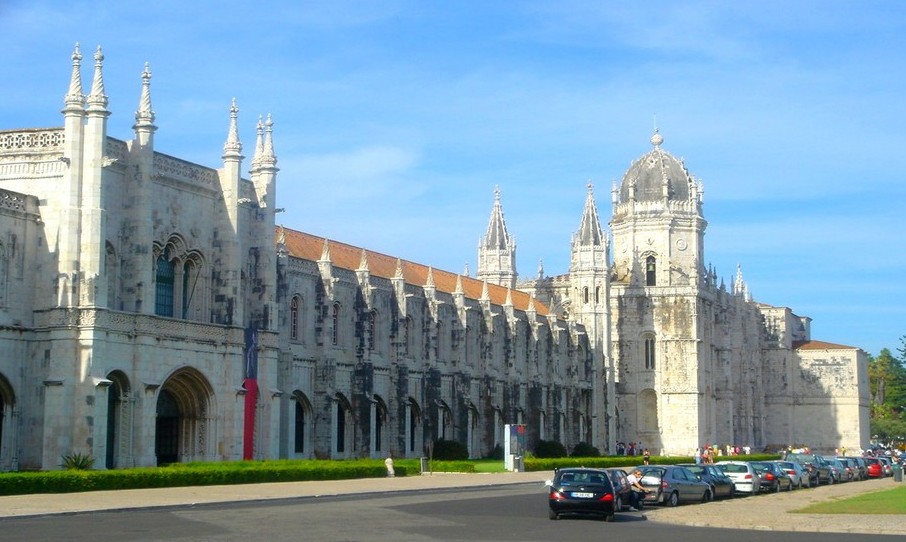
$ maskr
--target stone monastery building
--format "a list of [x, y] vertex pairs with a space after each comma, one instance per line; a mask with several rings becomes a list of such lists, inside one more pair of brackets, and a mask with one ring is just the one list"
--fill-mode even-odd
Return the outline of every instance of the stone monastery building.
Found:
[[495, 196], [488, 228], [480, 243], [476, 277], [444, 271], [275, 224], [277, 168], [272, 121], [258, 122], [252, 160], [244, 165], [235, 102], [224, 117], [226, 141], [217, 167], [199, 165], [156, 151], [149, 68], [143, 71], [133, 133], [127, 141], [108, 135], [102, 52], [97, 48], [89, 94], [83, 95], [81, 52], [76, 45], [60, 128], [0, 130], [0, 470], [56, 469], [67, 454], [91, 454], [98, 468], [149, 466], [174, 462], [278, 458], [421, 457], [439, 440], [459, 441], [473, 458], [487, 456], [503, 443], [504, 424], [525, 424], [529, 448], [541, 440], [557, 440], [569, 449], [584, 442], [612, 454], [618, 441], [642, 443], [656, 454], [687, 454], [704, 443], [761, 446], [807, 443], [814, 449], [860, 446], [868, 441], [867, 355], [857, 348], [810, 340], [810, 318], [752, 301], [740, 272], [728, 289], [705, 264], [701, 186], [654, 134], [651, 151], [635, 161], [613, 192], [609, 234], [603, 230], [590, 186], [572, 243], [569, 273], [521, 280], [515, 272], [515, 244], [506, 227], [499, 192]]

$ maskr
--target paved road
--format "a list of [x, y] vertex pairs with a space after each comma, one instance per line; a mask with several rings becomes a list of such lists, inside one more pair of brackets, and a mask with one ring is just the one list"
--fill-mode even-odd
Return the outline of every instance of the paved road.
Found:
[[[0, 517], [21, 517], [103, 511], [175, 507], [200, 504], [288, 500], [319, 496], [361, 495], [461, 488], [496, 488], [519, 484], [536, 488], [541, 494], [543, 481], [552, 477], [550, 472], [466, 474], [436, 474], [406, 477], [318, 482], [304, 482], [137, 490], [105, 491], [70, 494], [9, 496], [0, 498]], [[676, 508], [647, 508], [643, 513], [628, 513], [620, 515], [628, 521], [635, 517], [653, 522], [698, 527], [714, 527], [779, 531], [839, 533], [861, 533], [906, 535], [906, 515], [836, 515], [794, 514], [789, 511], [820, 501], [893, 488], [901, 485], [888, 478], [800, 490], [794, 492], [733, 499], [705, 504], [680, 506]]]
[[[553, 540], [613, 540], [623, 542], [651, 542], [655, 540], [690, 540], [704, 542], [853, 542], [853, 534], [788, 532], [681, 526], [650, 520], [664, 509], [618, 514], [615, 522], [607, 523], [587, 518], [548, 520], [546, 492], [537, 483], [385, 492], [362, 495], [314, 496], [168, 507], [0, 518], [0, 532], [5, 542], [128, 540], [132, 542], [160, 542], [178, 540], [197, 542], [313, 540], [327, 542], [497, 542], [517, 540], [524, 542], [549, 542]], [[883, 542], [889, 537], [873, 535], [872, 540]], [[685, 507], [689, 512], [700, 507], [693, 505]], [[903, 540], [899, 535], [889, 540]]]

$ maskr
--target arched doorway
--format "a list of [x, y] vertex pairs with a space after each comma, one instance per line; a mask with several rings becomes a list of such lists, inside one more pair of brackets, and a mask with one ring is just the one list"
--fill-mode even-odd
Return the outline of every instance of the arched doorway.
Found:
[[130, 392], [130, 386], [126, 375], [120, 371], [114, 371], [106, 376], [112, 382], [108, 389], [105, 468], [109, 469], [128, 467], [132, 466], [131, 442], [129, 438], [132, 420], [131, 411], [131, 404], [129, 400]]
[[15, 403], [15, 397], [12, 387], [4, 375], [0, 374], [0, 471], [17, 470], [18, 466], [17, 462], [18, 458], [15, 426], [16, 421], [13, 415], [15, 411], [14, 407]]
[[213, 440], [211, 434], [213, 429], [209, 416], [214, 410], [212, 388], [205, 377], [195, 369], [185, 368], [174, 372], [161, 387], [158, 398], [156, 416], [155, 451], [158, 465], [184, 461], [201, 460], [210, 460], [209, 445]]

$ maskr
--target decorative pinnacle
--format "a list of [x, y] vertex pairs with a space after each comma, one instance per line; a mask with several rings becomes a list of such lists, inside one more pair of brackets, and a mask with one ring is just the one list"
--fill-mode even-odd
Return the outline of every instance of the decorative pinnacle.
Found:
[[81, 68], [81, 61], [83, 57], [80, 51], [79, 43], [77, 41], [72, 56], [72, 72], [69, 90], [65, 98], [66, 104], [74, 104], [81, 105], [84, 98], [82, 93]]
[[95, 63], [94, 77], [92, 84], [91, 92], [88, 97], [87, 101], [89, 105], [89, 110], [106, 110], [108, 100], [105, 94], [102, 71], [104, 57], [101, 46], [99, 44], [94, 55]]
[[655, 132], [653, 136], [652, 136], [650, 140], [651, 144], [655, 146], [657, 148], [663, 143], [664, 139], [659, 133], [659, 129], [655, 128]]
[[148, 125], [152, 124], [155, 118], [151, 103], [150, 90], [150, 83], [151, 77], [150, 64], [146, 62], [141, 76], [142, 80], [142, 88], [139, 107], [139, 110], [135, 112], [136, 125]]
[[235, 96], [232, 100], [230, 110], [230, 122], [228, 134], [228, 138], [224, 146], [224, 157], [230, 155], [235, 157], [240, 155], [242, 148], [239, 138], [237, 121], [239, 108], [238, 108]]

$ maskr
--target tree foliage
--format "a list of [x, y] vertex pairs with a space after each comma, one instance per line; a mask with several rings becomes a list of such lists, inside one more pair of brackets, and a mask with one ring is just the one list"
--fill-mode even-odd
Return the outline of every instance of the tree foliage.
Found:
[[871, 436], [889, 442], [903, 442], [906, 438], [906, 368], [903, 361], [906, 357], [906, 335], [901, 340], [902, 346], [898, 350], [900, 357], [895, 357], [888, 348], [882, 349], [877, 357], [870, 357], [868, 369], [870, 392], [870, 400]]
[[906, 370], [903, 366], [902, 361], [894, 357], [887, 348], [881, 350], [880, 354], [875, 358], [870, 358], [868, 370], [871, 398], [872, 418], [884, 419], [899, 416], [901, 408], [906, 407]]

